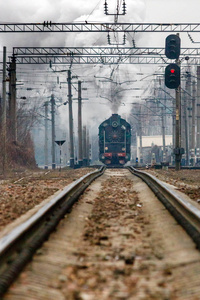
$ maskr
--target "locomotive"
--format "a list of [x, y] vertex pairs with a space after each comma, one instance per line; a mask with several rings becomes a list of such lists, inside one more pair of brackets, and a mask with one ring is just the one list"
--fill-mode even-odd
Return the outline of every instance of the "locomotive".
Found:
[[130, 160], [131, 138], [131, 127], [129, 123], [124, 119], [122, 119], [120, 115], [116, 114], [112, 114], [112, 116], [100, 124], [99, 129], [99, 160], [108, 166], [123, 166], [126, 162]]

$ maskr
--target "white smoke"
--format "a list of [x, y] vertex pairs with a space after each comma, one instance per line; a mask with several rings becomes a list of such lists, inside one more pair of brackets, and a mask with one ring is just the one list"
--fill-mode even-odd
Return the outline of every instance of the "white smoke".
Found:
[[[135, 92], [128, 89], [135, 87], [133, 82], [136, 78], [135, 73], [138, 73], [138, 67], [131, 65], [76, 65], [72, 63], [71, 67], [72, 75], [77, 75], [79, 80], [86, 81], [81, 85], [88, 90], [83, 92], [82, 97], [90, 100], [84, 100], [83, 109], [83, 121], [93, 128], [97, 128], [100, 123], [111, 115], [111, 113], [123, 112], [128, 109], [125, 104]], [[83, 0], [70, 1], [68, 0], [37, 0], [33, 1], [19, 0], [9, 0], [1, 2], [0, 23], [26, 23], [37, 22], [42, 23], [45, 21], [73, 23], [71, 22], [94, 22], [107, 23], [114, 22], [114, 17], [105, 15], [104, 12], [104, 0], [99, 1]], [[93, 33], [43, 33], [23, 34], [25, 33], [13, 34], [9, 33], [0, 35], [0, 47], [7, 46], [7, 52], [11, 55], [13, 47], [31, 46], [36, 47], [60, 47], [64, 46], [73, 47], [83, 47], [108, 46], [107, 32]], [[39, 70], [37, 74], [40, 80], [46, 82], [43, 86], [45, 88], [41, 92], [41, 97], [46, 97], [52, 92], [63, 97], [63, 102], [67, 101], [67, 85], [63, 84], [61, 89], [59, 89], [60, 84], [56, 84], [56, 76], [59, 76], [59, 81], [63, 82], [67, 80], [67, 73], [54, 74], [54, 84], [47, 82], [48, 78], [44, 75], [40, 75], [40, 70], [45, 70], [50, 71], [49, 66], [36, 66], [35, 69]], [[127, 12], [126, 16], [119, 16], [117, 21], [126, 23], [143, 22], [145, 15], [145, 5], [144, 0], [126, 0]], [[134, 41], [135, 45], [140, 39], [140, 34], [133, 34], [131, 33], [126, 35], [126, 46], [132, 46]], [[123, 39], [123, 34], [110, 34], [111, 43], [116, 45], [122, 43]], [[116, 13], [116, 0], [107, 0], [109, 13]], [[66, 109], [60, 109], [61, 125], [68, 127], [66, 116]], [[77, 107], [74, 100], [74, 131], [76, 131]], [[17, 66], [17, 68], [27, 69], [31, 70], [30, 73], [34, 74], [34, 67]], [[77, 99], [77, 91], [73, 88], [73, 96]], [[73, 80], [75, 88], [77, 88], [77, 80]], [[68, 70], [70, 66], [64, 66], [62, 69]], [[118, 82], [118, 85], [110, 82]], [[17, 75], [21, 80], [22, 76]], [[27, 76], [28, 80], [31, 77]], [[126, 90], [121, 92], [119, 90]], [[122, 82], [129, 81], [125, 83]]]

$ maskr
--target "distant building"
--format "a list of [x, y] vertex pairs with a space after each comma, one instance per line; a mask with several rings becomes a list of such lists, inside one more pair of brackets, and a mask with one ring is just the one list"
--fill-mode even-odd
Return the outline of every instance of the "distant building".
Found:
[[[144, 163], [151, 163], [152, 155], [152, 153], [155, 153], [156, 162], [161, 162], [163, 159], [163, 142], [162, 135], [154, 135], [152, 136], [142, 136], [142, 158]], [[172, 135], [165, 135], [166, 158], [166, 160], [170, 162], [171, 161], [172, 143]], [[138, 157], [140, 162], [141, 161], [140, 152], [140, 138], [138, 135], [137, 138], [136, 149], [134, 146], [132, 150], [133, 158], [134, 161], [134, 157]]]

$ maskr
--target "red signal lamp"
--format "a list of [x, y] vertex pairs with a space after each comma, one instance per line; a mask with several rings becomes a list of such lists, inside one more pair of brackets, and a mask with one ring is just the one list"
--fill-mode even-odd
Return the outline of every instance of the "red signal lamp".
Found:
[[175, 89], [179, 87], [180, 83], [180, 68], [177, 64], [173, 63], [171, 64], [169, 64], [165, 69], [165, 84], [168, 88], [173, 89]]

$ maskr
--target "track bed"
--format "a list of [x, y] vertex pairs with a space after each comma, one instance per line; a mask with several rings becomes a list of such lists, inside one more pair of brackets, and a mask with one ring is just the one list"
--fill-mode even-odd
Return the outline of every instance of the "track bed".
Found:
[[35, 299], [75, 299], [92, 300], [103, 299], [198, 299], [200, 290], [197, 276], [200, 271], [200, 255], [192, 241], [157, 199], [145, 183], [125, 169], [109, 169], [99, 178], [89, 186], [73, 209], [60, 223], [57, 229], [37, 252], [32, 261], [24, 270], [16, 281], [11, 287], [3, 299]]

